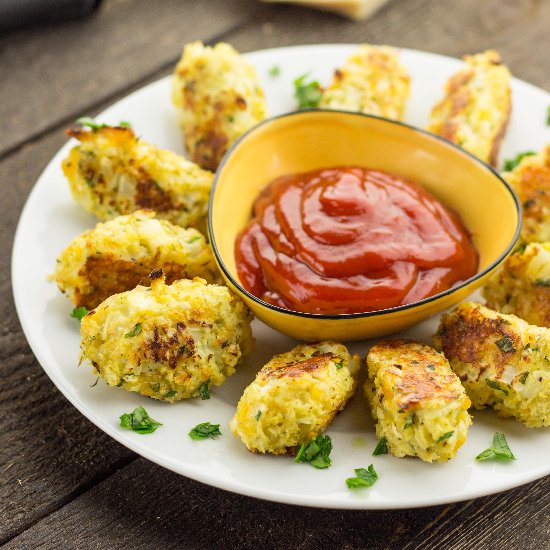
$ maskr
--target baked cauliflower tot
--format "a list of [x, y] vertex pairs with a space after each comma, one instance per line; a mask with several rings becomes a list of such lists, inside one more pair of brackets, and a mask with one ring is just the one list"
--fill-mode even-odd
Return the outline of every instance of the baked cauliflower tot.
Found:
[[245, 390], [238, 404], [236, 413], [229, 425], [234, 435], [242, 440], [249, 450], [256, 453], [292, 454], [296, 447], [313, 439], [327, 428], [337, 413], [342, 410], [354, 392], [356, 385], [355, 377], [360, 365], [359, 356], [350, 354], [344, 345], [329, 341], [320, 343], [299, 345], [288, 352], [275, 356], [260, 370], [255, 379]]
[[399, 53], [397, 49], [386, 46], [375, 46], [364, 44], [351, 55], [343, 66], [335, 70], [333, 80], [329, 87], [324, 90], [320, 102], [320, 108], [335, 109], [371, 114], [401, 121], [404, 115], [406, 104], [410, 91], [410, 77], [406, 68], [399, 64]]
[[377, 343], [370, 350], [367, 356], [368, 378], [364, 387], [376, 427], [376, 436], [386, 438], [389, 452], [397, 457], [414, 456], [428, 462], [443, 462], [453, 457], [465, 441], [468, 429], [472, 422], [467, 410], [471, 404], [462, 387], [458, 378], [452, 371], [445, 357], [429, 346], [409, 341], [397, 340]]
[[526, 242], [550, 242], [550, 143], [539, 154], [524, 156], [518, 165], [511, 171], [502, 173], [503, 178], [508, 182], [517, 194], [522, 205], [523, 221], [521, 238]]
[[63, 160], [62, 167], [76, 201], [101, 221], [128, 214], [140, 209], [150, 209], [156, 211], [158, 217], [184, 227], [194, 227], [206, 234], [206, 223], [209, 195], [213, 180], [213, 174], [200, 168], [193, 163], [171, 151], [160, 149], [137, 137], [130, 127], [112, 127], [98, 124], [90, 129], [81, 128], [69, 130], [67, 134], [82, 142], [71, 150], [67, 158]]
[[111, 295], [132, 289], [157, 268], [162, 268], [168, 284], [178, 279], [200, 277], [210, 282], [221, 282], [211, 250], [203, 235], [194, 228], [184, 229], [165, 220], [155, 219], [155, 212], [142, 210], [126, 216], [121, 216], [100, 224], [76, 237], [58, 257], [54, 276], [60, 290], [68, 295], [75, 305], [93, 309]]
[[505, 134], [511, 110], [510, 70], [501, 63], [500, 55], [495, 50], [489, 50], [482, 53], [464, 57], [467, 65], [451, 77], [445, 87], [445, 97], [433, 108], [427, 130], [439, 135], [460, 146], [482, 160], [496, 166], [500, 145]]
[[200, 41], [185, 45], [182, 56], [175, 69], [172, 99], [177, 109], [186, 149], [192, 160], [204, 168], [214, 171], [230, 145], [241, 135], [267, 117], [267, 104], [254, 67], [248, 62], [229, 44], [219, 43], [213, 47], [205, 46]]
[[164, 401], [173, 402], [186, 398], [207, 394], [209, 386], [219, 386], [233, 373], [239, 360], [250, 352], [253, 342], [250, 326], [252, 316], [243, 302], [226, 287], [208, 284], [203, 279], [179, 280], [170, 285], [164, 283], [161, 269], [151, 274], [151, 287], [139, 286], [132, 290], [111, 296], [81, 319], [81, 360], [89, 361], [97, 373], [110, 386], [119, 386], [126, 390]]
[[550, 329], [534, 326], [513, 315], [502, 314], [476, 303], [461, 303], [453, 312], [442, 318], [435, 340], [436, 346], [443, 351], [453, 370], [459, 377], [475, 408], [491, 407], [502, 417], [513, 417], [528, 427], [541, 427], [550, 425]]
[[550, 243], [529, 243], [524, 250], [509, 256], [496, 273], [489, 280], [483, 289], [483, 295], [489, 308], [494, 309], [506, 314], [513, 314], [533, 325], [550, 327]]

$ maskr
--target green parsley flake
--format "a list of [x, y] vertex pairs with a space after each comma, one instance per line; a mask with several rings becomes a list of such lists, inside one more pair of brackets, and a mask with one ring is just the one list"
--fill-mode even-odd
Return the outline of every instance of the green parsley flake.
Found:
[[537, 279], [534, 281], [534, 285], [537, 286], [546, 287], [550, 287], [550, 279]]
[[346, 480], [347, 487], [351, 489], [370, 487], [378, 480], [378, 476], [372, 464], [368, 466], [368, 469], [362, 468], [355, 469], [356, 477], [348, 478]]
[[123, 120], [124, 121], [120, 121], [118, 125], [120, 127], [127, 127], [131, 128], [131, 123], [127, 121]]
[[509, 447], [504, 434], [496, 432], [493, 437], [493, 441], [492, 446], [476, 456], [476, 461], [491, 460], [498, 460], [502, 461], [515, 460], [515, 457]]
[[132, 413], [126, 413], [120, 416], [120, 426], [123, 428], [130, 429], [140, 434], [147, 434], [152, 433], [162, 424], [152, 419], [142, 406], [137, 406]]
[[100, 377], [98, 375], [95, 381], [92, 385], [89, 386], [91, 387], [95, 387], [98, 383]]
[[74, 308], [71, 313], [71, 317], [81, 321], [84, 316], [88, 314], [88, 309], [83, 306], [79, 306], [81, 307]]
[[298, 108], [301, 109], [318, 107], [322, 94], [322, 89], [320, 85], [317, 81], [305, 82], [308, 76], [308, 72], [294, 80], [294, 96], [298, 103]]
[[338, 360], [340, 361], [335, 361], [335, 366], [338, 370], [339, 369], [343, 368], [343, 359]]
[[81, 125], [86, 126], [93, 130], [98, 130], [107, 126], [106, 124], [96, 122], [93, 118], [84, 116], [86, 117], [80, 117], [76, 122]]
[[527, 372], [525, 372], [520, 376], [519, 381], [521, 384], [525, 384], [529, 373]]
[[387, 439], [384, 435], [383, 437], [379, 438], [379, 439], [375, 448], [372, 454], [373, 456], [377, 456], [381, 455], [388, 454]]
[[547, 113], [546, 124], [550, 126], [550, 106], [548, 106], [547, 111]]
[[220, 424], [212, 424], [209, 422], [204, 422], [194, 427], [188, 434], [191, 439], [196, 440], [204, 440], [210, 438], [214, 438], [219, 435], [222, 435], [219, 429]]
[[405, 429], [409, 427], [414, 425], [416, 415], [414, 411], [407, 416], [405, 421], [404, 426]]
[[133, 329], [129, 332], [125, 334], [126, 339], [127, 338], [134, 337], [138, 335], [142, 332], [142, 327], [141, 323], [136, 323], [136, 324]]
[[528, 244], [528, 243], [524, 241], [517, 245], [513, 252], [514, 256], [516, 254], [522, 254], [525, 250]]
[[171, 390], [167, 392], [162, 396], [165, 398], [170, 398], [174, 397], [177, 393], [177, 391], [175, 390]]
[[537, 154], [533, 151], [527, 151], [518, 154], [514, 159], [505, 160], [503, 170], [507, 172], [512, 170], [519, 165], [524, 157], [531, 156]]
[[515, 352], [516, 350], [514, 346], [513, 341], [509, 336], [504, 336], [504, 337], [496, 341], [495, 343], [502, 351], [506, 353]]
[[451, 432], [447, 432], [440, 436], [436, 442], [436, 443], [440, 443], [453, 436], [454, 432], [455, 431], [449, 431]]
[[506, 396], [510, 394], [509, 393], [507, 389], [501, 385], [498, 381], [490, 379], [485, 379], [486, 384], [490, 387], [496, 390], [502, 391]]
[[258, 421], [260, 418], [262, 414], [262, 411], [260, 410], [258, 410], [255, 416], [256, 421]]
[[320, 434], [313, 440], [308, 443], [302, 444], [295, 458], [295, 462], [309, 462], [314, 468], [323, 469], [329, 467], [331, 464], [331, 460], [329, 456], [332, 449], [332, 445], [331, 438]]
[[209, 388], [210, 379], [209, 379], [199, 385], [199, 393], [201, 400], [206, 400], [210, 399]]
[[156, 384], [152, 384], [151, 387], [154, 392], [157, 393], [160, 391], [160, 383], [154, 383]]
[[274, 77], [276, 77], [280, 75], [281, 71], [280, 67], [276, 65], [275, 65], [271, 67], [268, 72], [269, 76]]

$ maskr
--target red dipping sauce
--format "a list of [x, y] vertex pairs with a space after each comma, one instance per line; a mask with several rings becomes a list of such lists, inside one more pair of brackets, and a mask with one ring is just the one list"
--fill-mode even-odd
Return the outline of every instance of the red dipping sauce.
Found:
[[458, 216], [417, 184], [384, 172], [353, 166], [321, 169], [306, 173], [281, 177], [267, 186], [257, 198], [253, 206], [253, 219], [237, 238], [235, 252], [238, 275], [245, 289], [264, 301], [286, 309], [315, 314], [340, 314], [366, 312], [412, 303], [443, 291], [477, 273], [478, 256], [467, 231]]

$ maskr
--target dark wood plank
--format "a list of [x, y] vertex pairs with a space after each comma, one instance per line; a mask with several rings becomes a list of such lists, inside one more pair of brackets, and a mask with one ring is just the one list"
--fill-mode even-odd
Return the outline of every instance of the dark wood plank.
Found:
[[458, 2], [451, 0], [428, 1], [424, 0], [392, 0], [366, 22], [351, 23], [327, 13], [319, 13], [305, 8], [289, 7], [284, 10], [266, 10], [257, 24], [250, 24], [226, 38], [241, 51], [297, 44], [328, 43], [353, 43], [368, 42], [376, 44], [388, 44], [438, 53], [457, 57], [491, 48], [497, 49], [511, 69], [514, 75], [550, 91], [550, 32], [550, 2], [536, 2], [529, 0], [465, 0]]
[[550, 476], [518, 489], [469, 502], [462, 506], [456, 507], [426, 527], [405, 546], [402, 550], [416, 548], [426, 550], [431, 549], [452, 548], [456, 550], [491, 550], [496, 548], [519, 549], [532, 549], [537, 550], [550, 547]]
[[0, 203], [10, 208], [2, 208], [2, 222], [0, 226], [0, 271], [3, 275], [0, 284], [0, 450], [0, 543], [66, 502], [132, 459], [134, 455], [91, 424], [60, 394], [38, 364], [26, 341], [19, 324], [12, 299], [9, 271], [12, 241], [18, 217], [26, 196], [43, 167], [65, 139], [60, 130], [37, 143], [30, 144], [0, 164]]
[[201, 0], [166, 0], [161, 3], [144, 0], [104, 0], [97, 13], [90, 18], [14, 32], [0, 38], [0, 73], [4, 75], [0, 83], [0, 118], [3, 122], [0, 137], [0, 153], [10, 150], [27, 139], [62, 121], [81, 116], [100, 103], [155, 72], [162, 66], [171, 67], [180, 55], [184, 43], [199, 39], [206, 41], [216, 40], [252, 17], [260, 9], [256, 2], [248, 0], [209, 0], [207, 9]]
[[70, 541], [74, 548], [131, 548], [140, 549], [167, 548], [291, 548], [308, 549], [329, 548], [472, 549], [510, 548], [526, 550], [546, 548], [550, 542], [548, 516], [550, 477], [514, 490], [473, 501], [413, 510], [379, 511], [345, 511], [304, 508], [256, 500], [212, 488], [167, 471], [143, 459], [139, 459], [11, 541], [5, 548], [58, 548]]
[[40, 522], [8, 543], [5, 549], [64, 548], [127, 548], [140, 549], [177, 548], [292, 548], [296, 549], [357, 548], [381, 549], [400, 546], [400, 541], [436, 519], [445, 510], [444, 506], [417, 510], [366, 512], [304, 508], [256, 500], [212, 488], [165, 470], [143, 459], [138, 460]]

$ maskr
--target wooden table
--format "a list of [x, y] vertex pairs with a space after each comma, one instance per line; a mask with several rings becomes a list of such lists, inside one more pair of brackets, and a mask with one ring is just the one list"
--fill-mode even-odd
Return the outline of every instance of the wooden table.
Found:
[[516, 76], [550, 91], [550, 4], [549, 0], [393, 0], [367, 22], [353, 23], [333, 15], [290, 6], [263, 5], [251, 0], [133, 0], [105, 0], [97, 13], [90, 18], [58, 25], [52, 24], [14, 32], [0, 38], [0, 191], [2, 211], [0, 238], [0, 541], [8, 548], [191, 548], [231, 547], [344, 548], [550, 548], [550, 476], [511, 491], [471, 501], [421, 509], [373, 512], [309, 509], [261, 501], [215, 489], [170, 472], [134, 454], [97, 429], [62, 396], [42, 370], [28, 346], [17, 319], [12, 297], [9, 271], [12, 242], [19, 214], [32, 186], [49, 159], [66, 140], [63, 131], [78, 116], [95, 113], [142, 85], [170, 73], [185, 42], [197, 39], [210, 43], [226, 40], [242, 51], [285, 45], [333, 42], [385, 43], [458, 56], [492, 47], [498, 49]]

